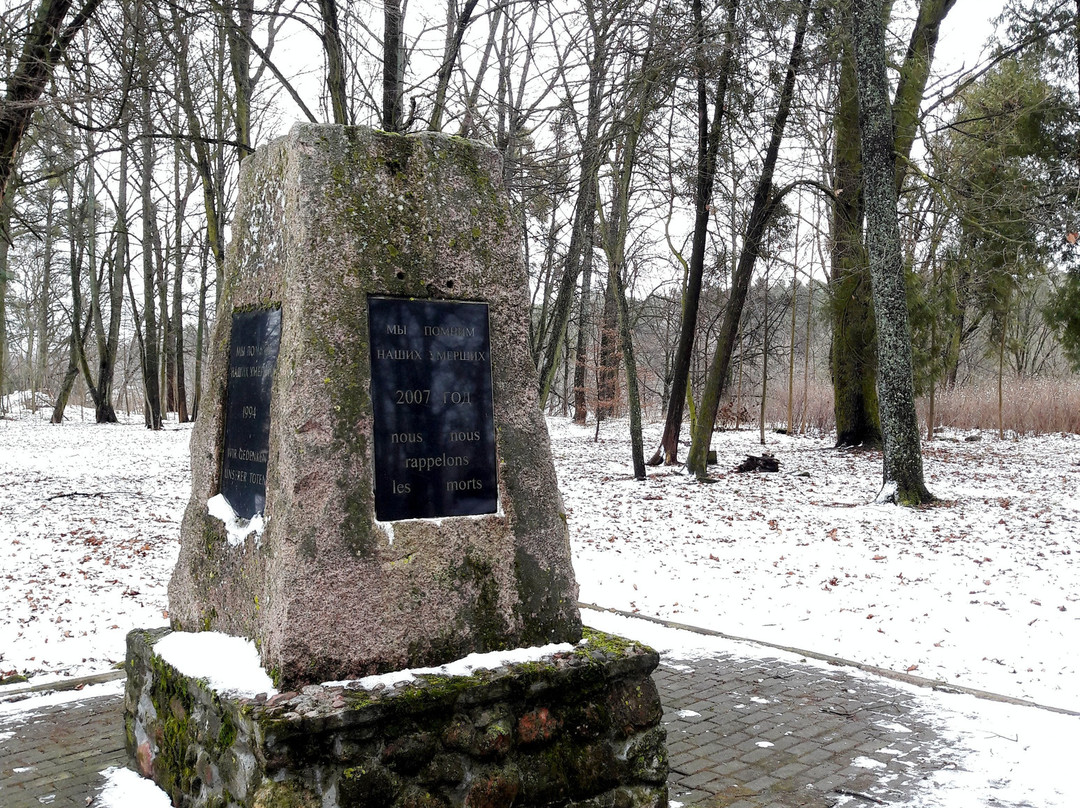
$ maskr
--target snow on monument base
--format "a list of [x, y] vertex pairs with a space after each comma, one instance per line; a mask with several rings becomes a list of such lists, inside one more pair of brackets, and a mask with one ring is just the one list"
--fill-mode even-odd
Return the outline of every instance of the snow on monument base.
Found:
[[357, 683], [310, 685], [297, 692], [247, 698], [217, 693], [201, 679], [187, 677], [156, 653], [153, 645], [170, 632], [135, 630], [128, 637], [125, 719], [128, 752], [143, 775], [154, 779], [178, 808], [477, 808], [563, 806], [578, 808], [664, 808], [667, 804], [667, 761], [660, 698], [650, 676], [659, 656], [647, 647], [597, 632], [587, 632], [587, 641], [539, 662], [512, 664], [466, 676], [421, 675], [402, 685], [364, 689]]
[[[224, 695], [197, 674], [182, 674], [152, 647], [158, 635], [137, 631], [129, 635], [126, 741], [139, 770], [156, 780], [177, 806], [276, 808], [494, 808], [513, 805], [630, 808], [666, 805], [666, 757], [659, 699], [650, 675], [659, 660], [653, 651], [601, 634], [581, 646], [582, 629], [565, 511], [559, 494], [529, 346], [529, 294], [518, 230], [502, 185], [498, 153], [467, 141], [434, 134], [399, 136], [358, 127], [303, 125], [245, 159], [229, 257], [191, 451], [192, 495], [182, 523], [180, 554], [168, 589], [174, 639], [209, 631], [252, 641], [274, 686], [290, 692], [260, 699]], [[569, 649], [555, 657], [468, 676], [432, 676], [383, 692], [332, 682], [443, 664], [469, 655], [554, 644]]]

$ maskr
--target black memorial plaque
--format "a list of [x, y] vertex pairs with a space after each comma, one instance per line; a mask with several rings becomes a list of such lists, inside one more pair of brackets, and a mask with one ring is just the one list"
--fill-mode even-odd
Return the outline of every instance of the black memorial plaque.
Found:
[[233, 312], [232, 317], [221, 482], [221, 492], [241, 519], [249, 519], [263, 511], [265, 506], [267, 461], [269, 445], [271, 388], [279, 349], [281, 326], [281, 312], [280, 308]]
[[379, 521], [485, 514], [497, 511], [497, 477], [487, 303], [430, 301], [401, 298], [369, 297], [371, 392], [374, 413], [375, 511]]

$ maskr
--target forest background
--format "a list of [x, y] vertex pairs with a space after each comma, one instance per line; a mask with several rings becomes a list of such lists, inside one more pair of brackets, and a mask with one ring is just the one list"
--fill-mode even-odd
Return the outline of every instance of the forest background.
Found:
[[[664, 420], [665, 432], [651, 462], [679, 462], [679, 437], [691, 439], [687, 461], [701, 473], [713, 425], [804, 430], [835, 431], [840, 446], [889, 446], [889, 422], [880, 415], [896, 384], [879, 375], [898, 352], [891, 326], [906, 318], [899, 344], [911, 353], [900, 384], [918, 405], [919, 430], [930, 440], [939, 425], [1020, 433], [1080, 432], [1080, 246], [1080, 0], [1006, 0], [981, 58], [960, 64], [935, 59], [942, 24], [963, 27], [957, 0], [585, 0], [579, 3], [526, 0], [373, 1], [297, 0], [40, 0], [7, 2], [0, 12], [0, 63], [7, 82], [0, 119], [0, 395], [25, 390], [31, 407], [51, 407], [57, 423], [74, 396], [110, 423], [119, 409], [143, 411], [147, 427], [197, 418], [208, 325], [215, 315], [240, 165], [246, 156], [299, 120], [372, 125], [391, 132], [435, 131], [480, 140], [498, 149], [532, 285], [531, 337], [544, 409], [585, 423], [629, 415], [638, 476], [645, 474], [640, 420]], [[874, 224], [874, 166], [892, 177], [902, 314], [876, 318]], [[867, 152], [873, 49], [859, 41], [859, 30], [882, 39], [889, 164]]]

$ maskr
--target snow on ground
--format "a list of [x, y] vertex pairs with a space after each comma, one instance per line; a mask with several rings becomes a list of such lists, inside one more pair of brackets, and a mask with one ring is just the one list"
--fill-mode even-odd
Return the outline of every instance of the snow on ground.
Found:
[[[757, 431], [717, 432], [712, 443], [718, 454], [714, 484], [700, 484], [678, 467], [650, 469], [646, 482], [633, 480], [625, 423], [603, 424], [598, 443], [593, 443], [594, 428], [548, 419], [560, 485], [568, 514], [581, 600], [843, 658], [1074, 710], [1080, 706], [1080, 501], [1080, 435], [1056, 435], [1000, 441], [990, 433], [971, 443], [951, 434], [923, 446], [927, 485], [942, 502], [919, 510], [872, 503], [880, 487], [880, 452], [834, 451], [828, 438], [770, 435], [762, 448]], [[733, 468], [747, 456], [771, 451], [780, 462], [780, 473], [734, 473]], [[647, 453], [659, 442], [660, 424], [646, 428]]]
[[171, 808], [172, 804], [167, 794], [151, 781], [143, 778], [137, 772], [124, 768], [111, 767], [102, 773], [106, 780], [105, 786], [95, 802], [103, 808], [131, 808], [136, 805], [142, 808]]
[[[717, 432], [717, 484], [699, 484], [678, 468], [650, 468], [646, 482], [632, 480], [625, 423], [605, 423], [595, 444], [593, 426], [583, 427], [549, 418], [553, 451], [567, 509], [581, 600], [839, 657], [1080, 711], [1080, 533], [1080, 437], [1074, 435], [968, 442], [952, 436], [924, 447], [928, 484], [943, 503], [918, 510], [871, 504], [879, 488], [880, 454], [834, 451], [828, 438], [767, 435], [768, 446], [782, 464], [780, 473], [737, 474], [730, 470], [749, 453], [761, 454], [756, 431]], [[189, 494], [188, 427], [171, 424], [156, 434], [135, 423], [101, 426], [75, 418], [58, 427], [28, 415], [0, 422], [0, 674], [73, 676], [103, 670], [123, 660], [125, 632], [167, 624], [167, 584], [177, 554], [180, 519]], [[652, 424], [645, 440], [650, 450], [661, 428]]]
[[[632, 480], [625, 423], [604, 423], [598, 443], [593, 429], [549, 418], [553, 450], [569, 521], [581, 600], [823, 653], [1075, 710], [1079, 709], [1080, 574], [1077, 565], [1080, 524], [1080, 436], [1062, 435], [999, 441], [988, 433], [975, 443], [951, 435], [924, 446], [928, 483], [942, 503], [918, 510], [871, 504], [880, 487], [880, 454], [832, 451], [828, 438], [769, 435], [767, 449], [780, 459], [780, 474], [737, 474], [730, 471], [746, 454], [761, 454], [756, 432], [717, 432], [716, 484], [699, 484], [676, 468], [651, 469], [645, 483]], [[26, 414], [0, 423], [0, 677], [21, 672], [38, 681], [104, 670], [123, 660], [125, 632], [167, 624], [167, 582], [177, 555], [180, 519], [189, 494], [188, 425], [149, 433], [140, 423], [100, 426], [76, 416], [60, 427]], [[1076, 788], [1059, 780], [1072, 769], [1060, 757], [1080, 718], [924, 691], [926, 711], [964, 766], [935, 773], [930, 806], [964, 807], [1004, 798], [1047, 806], [1076, 804]], [[644, 621], [627, 621], [622, 632], [670, 650], [679, 659], [723, 641], [680, 632], [665, 641]], [[726, 650], [750, 658], [777, 655], [771, 648], [727, 642]], [[109, 779], [120, 796], [131, 786], [114, 772]], [[660, 425], [647, 427], [647, 448], [659, 439]], [[616, 618], [585, 611], [591, 626]]]
[[124, 660], [126, 634], [131, 628], [167, 625], [167, 582], [178, 553], [180, 518], [190, 492], [188, 454], [190, 427], [170, 424], [161, 432], [150, 432], [139, 423], [97, 426], [91, 413], [58, 426], [47, 424], [48, 413], [0, 422], [0, 678], [16, 673], [42, 681], [50, 675], [77, 676], [105, 670]]
[[[76, 706], [93, 699], [122, 696], [126, 682], [122, 679], [114, 679], [106, 682], [87, 685], [77, 690], [73, 689], [49, 691], [28, 695], [22, 694], [5, 699], [0, 699], [0, 719], [4, 719], [5, 726], [21, 725], [40, 717], [46, 708], [62, 705]], [[4, 692], [0, 691], [0, 698]], [[0, 740], [7, 740], [3, 736]]]

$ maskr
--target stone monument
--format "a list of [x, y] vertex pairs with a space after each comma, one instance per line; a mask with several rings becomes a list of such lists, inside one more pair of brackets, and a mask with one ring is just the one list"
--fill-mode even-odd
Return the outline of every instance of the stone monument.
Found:
[[[129, 639], [128, 742], [143, 771], [162, 781], [177, 805], [342, 805], [565, 805], [606, 794], [619, 805], [660, 805], [666, 798], [659, 702], [649, 674], [657, 659], [648, 649], [600, 636], [583, 638], [565, 516], [559, 496], [528, 343], [529, 301], [518, 232], [509, 214], [497, 153], [468, 141], [439, 135], [399, 136], [358, 127], [298, 125], [290, 134], [247, 157], [200, 415], [192, 440], [192, 497], [183, 519], [180, 556], [168, 591], [173, 630], [211, 630], [253, 639], [276, 686], [288, 692], [267, 702], [224, 698], [172, 669], [152, 653], [157, 634], [134, 631]], [[419, 698], [356, 696], [343, 682], [374, 674], [446, 663], [467, 654], [551, 644], [578, 644], [546, 666], [511, 668]], [[551, 749], [565, 760], [552, 771]]]

